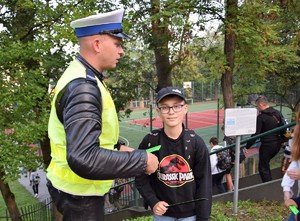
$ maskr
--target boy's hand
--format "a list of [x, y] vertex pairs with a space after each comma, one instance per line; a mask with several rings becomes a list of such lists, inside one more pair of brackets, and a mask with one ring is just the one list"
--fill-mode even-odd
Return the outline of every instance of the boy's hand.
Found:
[[168, 208], [166, 207], [170, 205], [164, 201], [159, 201], [158, 204], [157, 202], [153, 208], [153, 212], [158, 215], [163, 215], [167, 210]]

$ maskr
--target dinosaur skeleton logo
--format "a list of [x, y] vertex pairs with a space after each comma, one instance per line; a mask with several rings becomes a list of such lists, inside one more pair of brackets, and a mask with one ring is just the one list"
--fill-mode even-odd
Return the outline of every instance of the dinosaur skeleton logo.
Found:
[[168, 186], [173, 187], [178, 187], [183, 185], [187, 182], [189, 182], [194, 180], [194, 176], [192, 171], [191, 170], [189, 165], [186, 160], [182, 157], [178, 155], [174, 154], [166, 157], [161, 160], [160, 164], [160, 168], [158, 174], [157, 172], [158, 178], [158, 179], [164, 183]]

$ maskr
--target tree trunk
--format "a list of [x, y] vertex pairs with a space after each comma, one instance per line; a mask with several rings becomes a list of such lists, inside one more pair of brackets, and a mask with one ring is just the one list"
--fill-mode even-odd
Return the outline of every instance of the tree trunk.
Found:
[[[169, 59], [169, 50], [168, 45], [170, 36], [168, 28], [169, 18], [166, 16], [162, 16], [164, 17], [153, 19], [152, 22], [152, 28], [153, 40], [150, 45], [153, 47], [155, 55], [155, 60], [157, 73], [158, 83], [156, 90], [157, 93], [161, 88], [172, 85], [171, 74], [171, 65]], [[151, 17], [159, 13], [160, 13], [160, 0], [151, 0]]]
[[40, 141], [42, 153], [43, 153], [43, 161], [46, 169], [49, 165], [51, 160], [51, 152], [50, 141], [48, 135], [49, 134], [45, 134], [44, 139], [41, 141]]
[[164, 54], [162, 54], [161, 49], [155, 49], [155, 56], [157, 73], [158, 83], [156, 90], [157, 93], [161, 88], [165, 87], [170, 86], [172, 85], [171, 74], [171, 66], [169, 60], [169, 56]]
[[12, 193], [8, 184], [3, 182], [4, 178], [3, 179], [4, 175], [3, 168], [1, 168], [0, 171], [0, 189], [4, 200], [12, 221], [22, 221], [21, 215], [15, 201], [15, 197], [13, 193]]
[[236, 35], [235, 37], [234, 27], [237, 15], [238, 0], [227, 0], [226, 2], [225, 11], [226, 15], [225, 22], [225, 38], [224, 51], [227, 63], [227, 67], [226, 67], [221, 79], [221, 84], [223, 95], [224, 103], [224, 107], [227, 108], [233, 108], [234, 106], [233, 84], [234, 59], [235, 47]]

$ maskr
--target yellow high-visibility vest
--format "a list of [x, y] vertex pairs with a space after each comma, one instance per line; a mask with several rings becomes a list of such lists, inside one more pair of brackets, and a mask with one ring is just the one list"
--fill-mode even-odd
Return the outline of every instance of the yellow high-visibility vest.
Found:
[[[71, 63], [57, 83], [54, 92], [54, 96], [51, 105], [50, 117], [48, 127], [48, 135], [50, 139], [51, 149], [51, 155], [52, 159], [48, 168], [47, 169], [47, 178], [51, 181], [53, 186], [59, 190], [70, 194], [86, 196], [95, 195], [103, 195], [108, 192], [112, 184], [112, 180], [90, 180], [82, 178], [73, 172], [68, 165], [66, 157], [66, 135], [63, 124], [60, 121], [56, 113], [56, 100], [58, 95], [66, 86], [71, 81], [78, 78], [86, 78], [86, 69], [77, 59], [71, 62]], [[119, 130], [118, 119], [114, 103], [110, 94], [102, 83], [97, 78], [98, 87], [100, 88], [102, 99], [102, 132], [99, 139], [102, 148], [113, 149], [118, 140]]]

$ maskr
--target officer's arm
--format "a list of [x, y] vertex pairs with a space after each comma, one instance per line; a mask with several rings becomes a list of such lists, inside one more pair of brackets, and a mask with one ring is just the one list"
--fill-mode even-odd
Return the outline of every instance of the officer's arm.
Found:
[[100, 91], [95, 83], [80, 79], [70, 83], [64, 92], [60, 104], [60, 110], [62, 110], [63, 122], [66, 132], [67, 154], [67, 160], [70, 167], [75, 173], [84, 178], [89, 179], [113, 179], [119, 177], [132, 177], [138, 174], [143, 174], [146, 168], [147, 158], [146, 151], [138, 150], [131, 152], [123, 152], [113, 151], [101, 148], [101, 144], [99, 141], [99, 137], [102, 132], [102, 124], [101, 120], [102, 102]]

